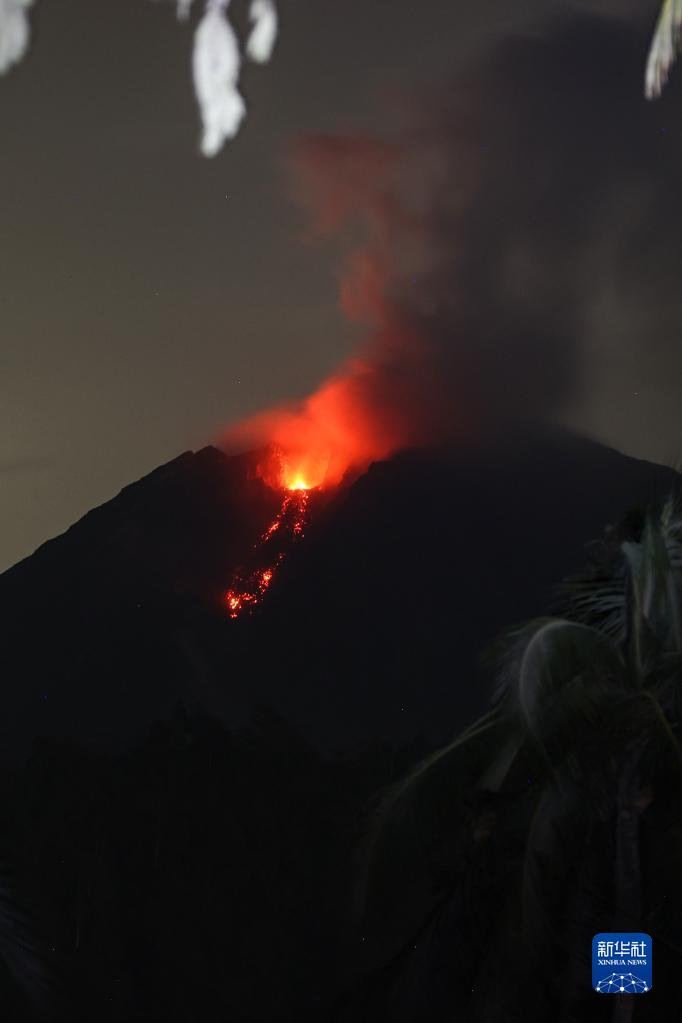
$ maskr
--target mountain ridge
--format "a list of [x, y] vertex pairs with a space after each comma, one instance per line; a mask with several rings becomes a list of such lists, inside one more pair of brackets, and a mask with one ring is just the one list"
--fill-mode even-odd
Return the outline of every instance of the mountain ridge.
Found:
[[0, 576], [0, 607], [8, 631], [2, 660], [7, 683], [0, 748], [24, 752], [38, 734], [65, 734], [98, 744], [128, 742], [153, 720], [167, 717], [177, 703], [200, 704], [228, 724], [243, 721], [256, 704], [270, 706], [325, 750], [374, 739], [403, 742], [425, 733], [437, 742], [484, 707], [488, 690], [477, 660], [481, 649], [504, 625], [546, 611], [553, 584], [584, 561], [586, 545], [637, 503], [653, 499], [681, 479], [672, 469], [635, 459], [564, 431], [524, 438], [509, 437], [485, 448], [445, 448], [405, 452], [373, 465], [357, 479], [327, 495], [309, 524], [307, 536], [280, 568], [262, 606], [251, 619], [229, 622], [222, 601], [234, 571], [276, 511], [280, 497], [256, 476], [256, 455], [228, 455], [211, 446], [182, 454], [142, 477]]

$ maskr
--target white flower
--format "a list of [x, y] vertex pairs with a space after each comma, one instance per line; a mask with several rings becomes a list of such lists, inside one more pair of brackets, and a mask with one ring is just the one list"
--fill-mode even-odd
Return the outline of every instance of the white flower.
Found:
[[[196, 29], [193, 56], [193, 80], [203, 126], [201, 150], [204, 155], [213, 156], [219, 152], [224, 142], [237, 134], [246, 112], [246, 106], [238, 88], [241, 60], [239, 43], [226, 15], [230, 0], [205, 0], [205, 12]], [[34, 0], [0, 0], [0, 74], [6, 72], [25, 55], [30, 38], [28, 11]], [[246, 54], [255, 62], [266, 63], [271, 57], [278, 33], [278, 18], [275, 0], [251, 0], [249, 14], [252, 26], [246, 45]], [[173, 0], [179, 20], [188, 20], [192, 9], [193, 0]]]
[[252, 0], [250, 11], [250, 17], [253, 27], [246, 46], [246, 52], [250, 59], [259, 63], [265, 63], [269, 61], [276, 41], [278, 29], [278, 21], [277, 12], [274, 0]]
[[194, 45], [193, 64], [194, 85], [203, 124], [202, 153], [207, 156], [213, 156], [219, 151], [225, 139], [235, 137], [246, 111], [244, 101], [237, 87], [241, 63], [238, 42], [225, 14], [229, 0], [208, 0], [205, 13], [197, 28]]
[[0, 74], [4, 73], [14, 64], [22, 59], [28, 47], [29, 39], [29, 27], [27, 9], [33, 0], [0, 0]]

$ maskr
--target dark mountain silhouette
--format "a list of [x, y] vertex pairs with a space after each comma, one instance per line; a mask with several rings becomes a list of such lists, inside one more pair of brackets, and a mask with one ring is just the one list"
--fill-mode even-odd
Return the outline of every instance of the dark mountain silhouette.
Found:
[[353, 482], [313, 503], [308, 533], [281, 568], [261, 608], [252, 618], [229, 622], [222, 600], [233, 571], [278, 508], [278, 496], [254, 475], [254, 456], [229, 457], [213, 448], [186, 453], [133, 484], [0, 577], [0, 609], [4, 625], [2, 747], [7, 754], [26, 753], [35, 735], [68, 736], [106, 747], [123, 748], [150, 722], [167, 717], [175, 703], [198, 704], [230, 725], [245, 721], [254, 705], [270, 705], [324, 750], [380, 737], [391, 742], [421, 735], [436, 743], [466, 722], [486, 701], [487, 689], [476, 660], [482, 648], [501, 627], [547, 609], [553, 583], [584, 560], [585, 544], [599, 537], [605, 525], [669, 487], [675, 473], [557, 430], [485, 448], [405, 453], [375, 465]]
[[[3, 769], [0, 773], [0, 870], [12, 882], [0, 894], [21, 906], [29, 933], [17, 945], [9, 914], [0, 907], [0, 1015], [17, 1022], [36, 1018], [21, 986], [39, 965], [46, 989], [39, 1017], [70, 1021], [286, 1023], [335, 1020], [341, 1004], [345, 1021], [450, 1018], [454, 1007], [444, 994], [439, 1016], [416, 994], [400, 997], [402, 975], [410, 986], [415, 964], [394, 960], [398, 924], [374, 922], [371, 954], [356, 915], [357, 858], [377, 794], [484, 707], [489, 689], [477, 656], [502, 626], [547, 611], [553, 584], [584, 561], [585, 547], [606, 525], [680, 481], [673, 472], [554, 430], [488, 447], [405, 453], [371, 468], [333, 493], [313, 496], [306, 539], [293, 547], [254, 617], [230, 621], [222, 598], [234, 572], [277, 510], [280, 498], [255, 476], [256, 455], [229, 457], [213, 448], [184, 454], [129, 487], [0, 577]], [[399, 939], [428, 924], [431, 900], [405, 906]], [[384, 990], [397, 993], [403, 1014], [383, 1016]]]

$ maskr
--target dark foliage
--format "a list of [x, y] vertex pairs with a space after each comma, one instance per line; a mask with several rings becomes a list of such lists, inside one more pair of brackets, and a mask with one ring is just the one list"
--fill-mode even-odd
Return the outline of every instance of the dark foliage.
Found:
[[[53, 1017], [71, 1021], [231, 1021], [312, 1019], [347, 981], [355, 936], [352, 906], [353, 851], [363, 824], [363, 808], [371, 792], [404, 771], [423, 749], [392, 750], [380, 743], [352, 755], [325, 760], [281, 721], [266, 711], [258, 712], [247, 729], [231, 735], [214, 719], [178, 708], [168, 723], [154, 727], [144, 745], [122, 757], [92, 752], [70, 741], [41, 741], [2, 795], [3, 833], [34, 905], [33, 937], [49, 980], [47, 1003]], [[21, 983], [7, 979], [2, 988], [12, 998], [9, 1019], [20, 1021]]]

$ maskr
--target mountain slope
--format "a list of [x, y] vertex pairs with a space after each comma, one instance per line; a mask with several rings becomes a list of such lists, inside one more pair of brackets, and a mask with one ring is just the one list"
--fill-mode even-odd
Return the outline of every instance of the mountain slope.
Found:
[[69, 735], [101, 746], [124, 746], [152, 721], [166, 717], [177, 702], [198, 703], [230, 724], [243, 720], [254, 706], [270, 704], [325, 749], [381, 737], [393, 742], [422, 734], [437, 742], [482, 708], [487, 690], [476, 664], [481, 647], [503, 626], [547, 609], [552, 584], [583, 561], [585, 544], [599, 536], [604, 526], [669, 487], [677, 474], [560, 431], [478, 449], [411, 452], [374, 465], [356, 481], [328, 496], [315, 511], [306, 536], [282, 566], [261, 609], [250, 619], [230, 621], [220, 601], [234, 570], [275, 512], [279, 497], [254, 476], [254, 456], [231, 458], [212, 448], [185, 454], [138, 481], [0, 577], [0, 611], [6, 627], [2, 653], [3, 700], [0, 741], [6, 754], [25, 753], [35, 735]]

